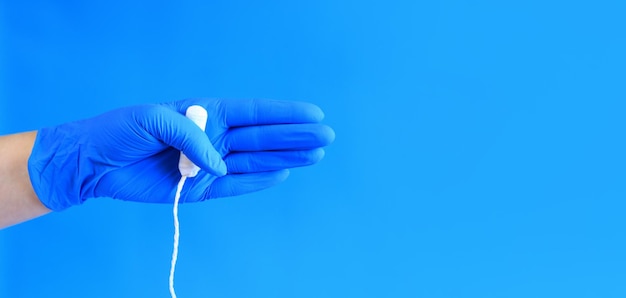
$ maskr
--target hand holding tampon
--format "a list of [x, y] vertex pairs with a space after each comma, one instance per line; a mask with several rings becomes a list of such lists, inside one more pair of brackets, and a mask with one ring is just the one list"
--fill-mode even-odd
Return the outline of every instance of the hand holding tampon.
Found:
[[[93, 198], [105, 197], [123, 200], [154, 203], [172, 203], [177, 183], [182, 175], [178, 166], [181, 151], [202, 170], [189, 180], [183, 192], [181, 203], [197, 202], [213, 198], [239, 195], [264, 189], [280, 183], [287, 178], [289, 168], [311, 165], [319, 161], [324, 155], [323, 147], [333, 142], [334, 132], [329, 127], [319, 123], [324, 115], [317, 106], [302, 102], [263, 100], [190, 99], [164, 104], [137, 106], [119, 109], [93, 118], [42, 129], [38, 133], [29, 162], [29, 172], [33, 187], [42, 203], [51, 210], [60, 211]], [[194, 105], [202, 106], [210, 115], [204, 132], [184, 116], [187, 108]]]

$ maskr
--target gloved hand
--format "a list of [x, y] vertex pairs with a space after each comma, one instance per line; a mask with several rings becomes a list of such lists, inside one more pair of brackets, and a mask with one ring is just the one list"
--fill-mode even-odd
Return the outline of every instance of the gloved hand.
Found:
[[[112, 111], [96, 117], [40, 130], [29, 160], [29, 171], [33, 188], [44, 205], [55, 212], [83, 203], [90, 198], [105, 197], [130, 201], [157, 203], [172, 203], [180, 175], [178, 163], [181, 150], [202, 170], [196, 177], [188, 179], [181, 196], [181, 203], [196, 202], [214, 198], [232, 196], [258, 191], [278, 184], [287, 178], [290, 168], [310, 165], [319, 161], [324, 155], [323, 147], [334, 141], [333, 129], [319, 123], [324, 115], [317, 106], [301, 102], [257, 100], [189, 99], [170, 103], [129, 107]], [[191, 105], [201, 105], [209, 112], [205, 133], [183, 114]]]

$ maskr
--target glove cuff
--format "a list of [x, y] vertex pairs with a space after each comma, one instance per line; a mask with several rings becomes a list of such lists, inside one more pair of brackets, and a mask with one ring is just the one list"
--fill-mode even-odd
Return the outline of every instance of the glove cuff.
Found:
[[81, 129], [74, 124], [66, 124], [61, 126], [41, 129], [38, 133], [28, 164], [29, 176], [34, 190], [41, 202], [49, 209], [55, 211], [61, 211], [75, 205], [81, 205], [84, 201], [84, 179], [79, 178], [85, 176], [85, 171], [90, 171], [91, 167], [81, 160], [81, 146], [80, 141], [72, 137], [76, 135], [76, 129]]

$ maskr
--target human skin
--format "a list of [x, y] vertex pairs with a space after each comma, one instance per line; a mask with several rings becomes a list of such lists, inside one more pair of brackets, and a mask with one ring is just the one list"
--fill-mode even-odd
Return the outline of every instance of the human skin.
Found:
[[47, 214], [52, 211], [43, 205], [36, 195], [31, 183], [28, 171], [28, 160], [36, 139], [37, 131], [14, 134], [5, 136], [0, 136], [0, 229], [7, 227]]
[[[149, 177], [141, 183], [146, 189], [153, 190], [157, 180], [160, 191], [169, 189], [167, 184], [161, 183], [164, 177], [179, 179], [175, 166], [181, 150], [206, 172], [203, 180], [192, 190], [197, 201], [213, 198], [234, 196], [257, 191], [276, 185], [286, 179], [291, 168], [313, 165], [324, 157], [323, 148], [334, 141], [334, 130], [320, 123], [324, 115], [320, 108], [312, 104], [301, 102], [266, 100], [236, 100], [200, 99], [182, 100], [165, 104], [136, 106], [115, 110], [90, 119], [65, 124], [52, 128], [4, 136], [0, 136], [0, 229], [55, 211], [78, 205], [90, 198], [103, 197], [139, 202], [160, 203], [164, 201], [137, 189], [134, 184], [129, 187], [125, 184], [129, 177]], [[215, 127], [214, 134], [219, 152], [193, 123], [180, 114], [188, 107], [197, 104], [208, 105], [215, 116], [212, 123]], [[76, 160], [65, 160], [69, 157], [73, 158], [84, 157], [83, 166], [98, 165], [100, 168], [83, 171], [92, 174], [97, 171], [108, 175], [92, 179], [81, 177], [75, 167], [80, 166]], [[92, 192], [84, 196], [71, 185], [83, 187], [86, 183], [92, 183]], [[157, 169], [159, 174], [151, 176], [140, 175], [147, 169]], [[58, 141], [67, 141], [61, 148]], [[85, 137], [71, 139], [68, 135]]]

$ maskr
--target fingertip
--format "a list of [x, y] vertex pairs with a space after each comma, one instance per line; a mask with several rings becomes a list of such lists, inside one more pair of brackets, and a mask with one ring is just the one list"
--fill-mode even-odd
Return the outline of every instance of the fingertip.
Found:
[[311, 164], [314, 164], [322, 160], [325, 156], [325, 150], [322, 148], [316, 148], [318, 149], [314, 149], [311, 159]]
[[309, 104], [309, 111], [308, 111], [310, 115], [312, 120], [315, 122], [321, 122], [325, 117], [325, 115], [322, 109], [318, 106], [314, 104]]
[[320, 128], [318, 137], [320, 142], [321, 146], [327, 146], [333, 143], [336, 137], [335, 131], [330, 127], [326, 125], [322, 125]]
[[318, 105], [308, 102], [301, 101], [297, 101], [291, 102], [288, 101], [283, 103], [288, 105], [292, 111], [294, 117], [294, 123], [319, 123], [326, 117], [323, 111]]
[[274, 180], [273, 184], [276, 185], [284, 182], [290, 175], [290, 170], [288, 169], [283, 169], [275, 172], [274, 176]]
[[226, 164], [221, 158], [218, 166], [216, 175], [219, 177], [222, 177], [227, 175], [228, 171], [228, 169]]
[[210, 161], [207, 169], [206, 170], [211, 174], [218, 177], [222, 177], [227, 175], [228, 171], [227, 165], [221, 157], [217, 152], [211, 152], [214, 154], [208, 160]]

